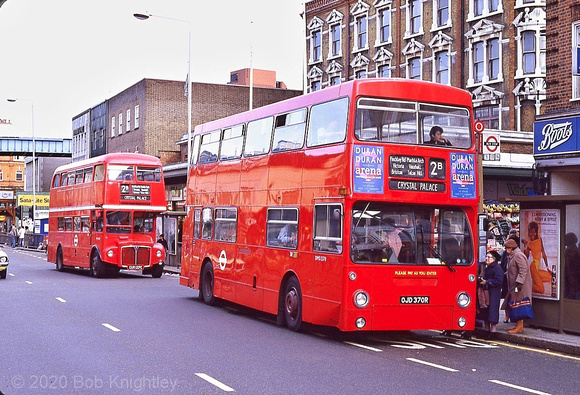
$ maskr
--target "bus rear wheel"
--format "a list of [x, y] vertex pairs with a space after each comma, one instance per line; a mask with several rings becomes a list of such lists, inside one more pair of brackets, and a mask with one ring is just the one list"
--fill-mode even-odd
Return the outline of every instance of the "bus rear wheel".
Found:
[[106, 273], [106, 269], [104, 265], [104, 264], [100, 258], [99, 254], [95, 252], [95, 253], [92, 254], [91, 259], [90, 269], [92, 277], [101, 278], [105, 277]]
[[62, 250], [60, 247], [57, 251], [56, 262], [56, 270], [60, 272], [61, 272], [64, 270], [63, 257]]
[[200, 293], [203, 300], [206, 304], [211, 306], [215, 303], [215, 299], [213, 291], [214, 291], [214, 278], [213, 271], [212, 267], [210, 263], [206, 263], [203, 268], [201, 278], [201, 282]]
[[290, 277], [286, 284], [284, 292], [284, 317], [288, 328], [293, 331], [298, 331], [301, 329], [302, 321], [302, 301], [300, 285], [296, 277]]

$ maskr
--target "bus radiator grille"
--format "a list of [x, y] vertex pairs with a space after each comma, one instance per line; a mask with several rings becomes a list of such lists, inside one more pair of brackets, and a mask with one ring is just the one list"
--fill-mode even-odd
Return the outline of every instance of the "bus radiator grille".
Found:
[[127, 246], [122, 248], [122, 256], [121, 254], [122, 262], [122, 266], [126, 267], [136, 265], [146, 267], [150, 265], [150, 247], [136, 246]]

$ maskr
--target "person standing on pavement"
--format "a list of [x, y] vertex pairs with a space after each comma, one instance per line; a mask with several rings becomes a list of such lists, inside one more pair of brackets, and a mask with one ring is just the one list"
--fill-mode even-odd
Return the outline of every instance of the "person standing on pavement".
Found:
[[17, 227], [13, 224], [12, 223], [10, 234], [11, 232], [11, 242], [12, 248], [16, 247], [16, 239], [18, 236], [18, 231]]
[[[528, 296], [531, 302], [532, 296], [532, 280], [529, 266], [525, 254], [521, 251], [516, 243], [513, 239], [508, 239], [505, 243], [505, 248], [508, 255], [507, 280], [508, 286], [508, 292], [504, 301], [502, 308], [507, 309], [509, 302], [521, 301]], [[511, 334], [524, 332], [523, 319], [517, 321], [516, 326], [508, 331]]]
[[479, 285], [488, 291], [489, 295], [489, 304], [486, 311], [483, 315], [485, 322], [484, 328], [488, 331], [488, 337], [493, 339], [496, 335], [497, 325], [499, 321], [499, 313], [500, 303], [504, 273], [498, 262], [501, 258], [499, 254], [495, 251], [488, 251], [486, 255], [484, 273], [483, 277], [479, 279]]
[[23, 247], [24, 243], [25, 230], [23, 226], [21, 225], [18, 232], [19, 240], [19, 246], [22, 247]]

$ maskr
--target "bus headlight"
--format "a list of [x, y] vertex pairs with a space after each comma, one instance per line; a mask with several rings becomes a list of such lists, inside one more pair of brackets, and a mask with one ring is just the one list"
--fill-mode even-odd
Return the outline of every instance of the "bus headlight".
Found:
[[369, 302], [369, 297], [367, 293], [364, 291], [360, 290], [355, 292], [354, 297], [354, 302], [355, 306], [359, 308], [363, 308], [367, 306]]
[[162, 254], [161, 250], [158, 250], [156, 253], [157, 258], [161, 258]]
[[465, 308], [469, 306], [471, 301], [470, 295], [465, 292], [462, 292], [458, 294], [457, 299], [457, 303], [460, 308]]
[[113, 250], [109, 250], [107, 253], [107, 255], [110, 259], [111, 258], [114, 256], [114, 252]]
[[355, 322], [356, 327], [359, 329], [360, 329], [364, 328], [366, 324], [366, 320], [363, 317], [359, 317]]
[[459, 318], [457, 323], [460, 328], [463, 328], [466, 324], [466, 319], [463, 317], [461, 317]]

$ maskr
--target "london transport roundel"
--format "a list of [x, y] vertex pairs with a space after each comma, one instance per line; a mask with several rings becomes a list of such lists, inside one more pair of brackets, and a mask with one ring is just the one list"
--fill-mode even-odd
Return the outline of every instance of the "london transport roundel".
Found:
[[484, 128], [484, 123], [482, 121], [478, 120], [474, 122], [474, 127], [475, 131], [479, 133], [483, 132]]

